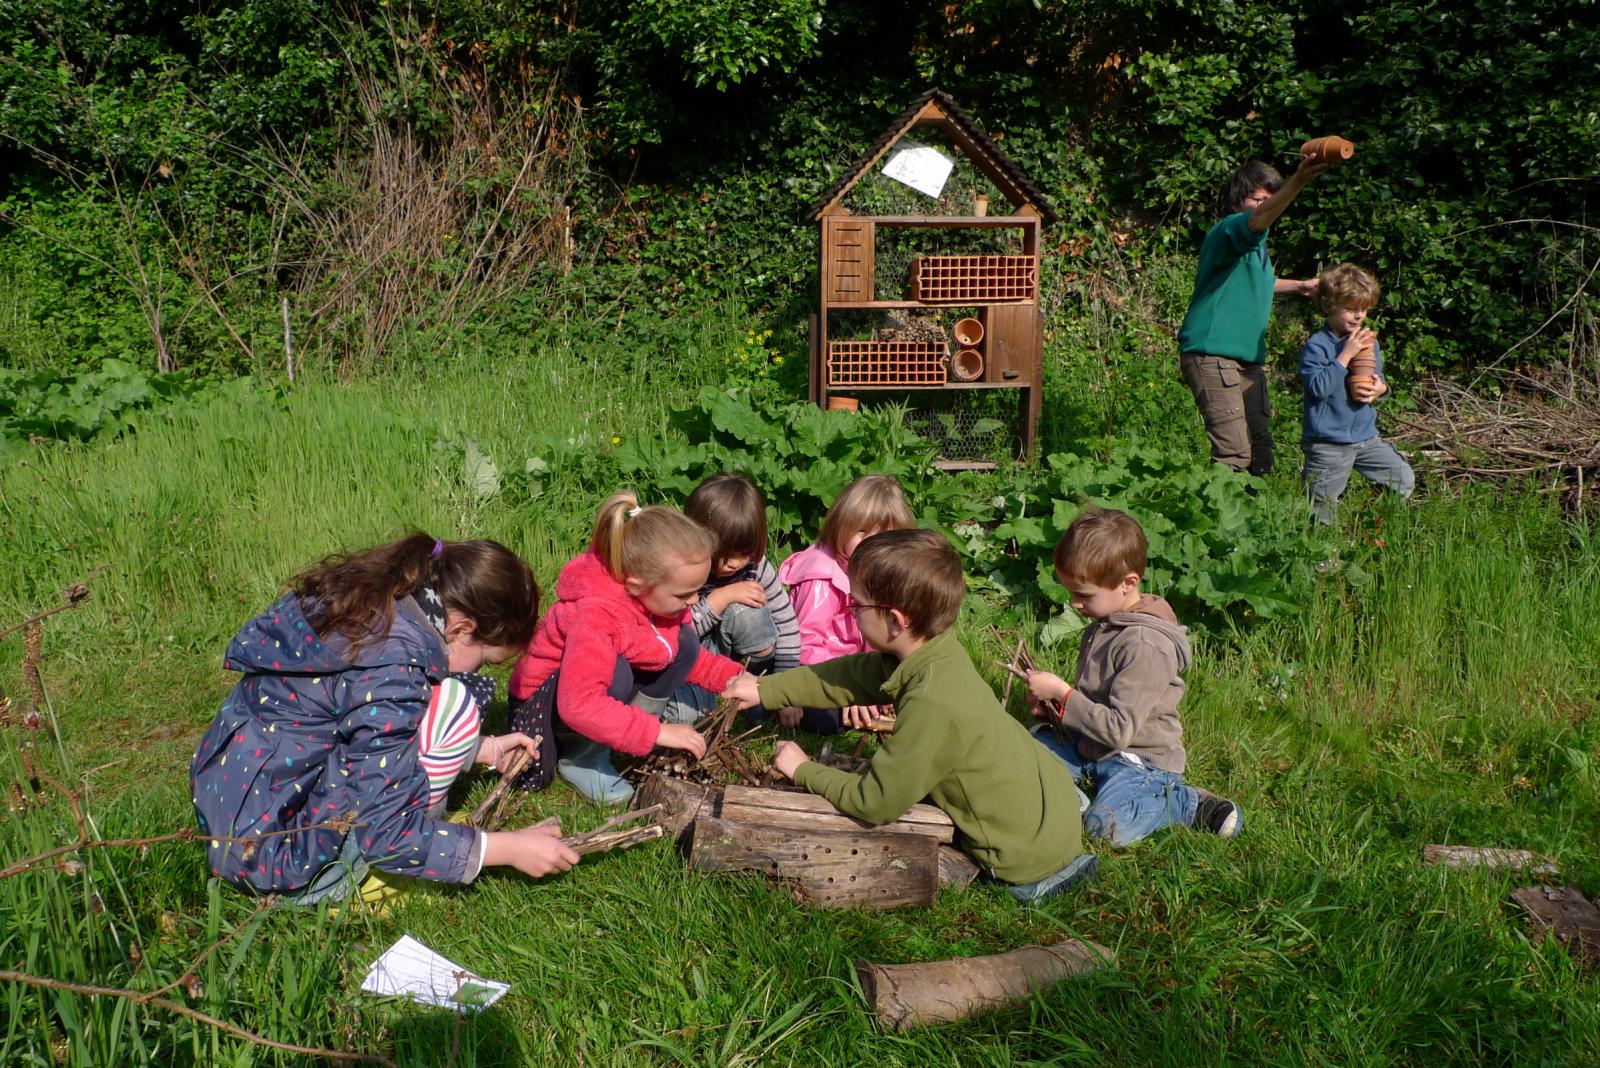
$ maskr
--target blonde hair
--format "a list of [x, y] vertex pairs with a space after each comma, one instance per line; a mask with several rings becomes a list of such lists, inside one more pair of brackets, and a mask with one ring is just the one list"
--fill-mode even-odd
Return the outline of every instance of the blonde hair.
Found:
[[900, 485], [893, 477], [884, 475], [867, 475], [857, 479], [844, 489], [829, 509], [819, 533], [819, 541], [837, 556], [842, 543], [855, 531], [862, 530], [884, 531], [915, 528], [915, 520]]
[[1346, 308], [1363, 310], [1373, 308], [1379, 300], [1380, 288], [1375, 276], [1365, 269], [1353, 263], [1341, 263], [1323, 271], [1319, 277], [1318, 295], [1321, 308], [1327, 314], [1338, 308]]
[[1058, 576], [1066, 583], [1081, 581], [1108, 588], [1118, 584], [1131, 572], [1142, 578], [1147, 566], [1148, 546], [1146, 535], [1139, 523], [1128, 514], [1119, 510], [1090, 508], [1073, 520], [1053, 551], [1053, 563]]
[[629, 489], [614, 494], [601, 505], [596, 516], [591, 547], [611, 575], [620, 582], [632, 578], [649, 585], [660, 582], [676, 564], [710, 560], [716, 543], [711, 533], [677, 510], [662, 506], [640, 507], [635, 493]]

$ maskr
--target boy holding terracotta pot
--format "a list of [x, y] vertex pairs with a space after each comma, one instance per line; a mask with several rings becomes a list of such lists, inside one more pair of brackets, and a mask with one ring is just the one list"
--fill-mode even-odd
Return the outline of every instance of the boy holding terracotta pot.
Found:
[[1317, 291], [1327, 323], [1307, 340], [1300, 353], [1298, 373], [1303, 387], [1304, 417], [1302, 444], [1305, 458], [1303, 480], [1317, 523], [1333, 524], [1336, 501], [1346, 488], [1352, 470], [1408, 498], [1415, 485], [1413, 469], [1394, 447], [1378, 435], [1373, 403], [1388, 392], [1376, 335], [1365, 325], [1366, 317], [1379, 298], [1379, 285], [1372, 274], [1357, 265], [1346, 263], [1329, 268], [1320, 275]]

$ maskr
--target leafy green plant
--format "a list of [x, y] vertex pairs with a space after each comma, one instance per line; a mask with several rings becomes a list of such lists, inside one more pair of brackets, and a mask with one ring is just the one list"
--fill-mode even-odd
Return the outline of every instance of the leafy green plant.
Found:
[[0, 433], [17, 438], [33, 437], [69, 440], [87, 440], [105, 432], [127, 429], [131, 413], [195, 396], [206, 384], [183, 373], [149, 374], [122, 360], [106, 359], [95, 371], [69, 373], [45, 370], [29, 373], [0, 368]]
[[[1024, 476], [989, 502], [999, 521], [958, 523], [955, 531], [975, 570], [1006, 591], [1040, 590], [1052, 601], [1065, 604], [1066, 592], [1055, 577], [1050, 554], [1070, 522], [1090, 505], [1125, 510], [1144, 527], [1149, 541], [1149, 563], [1143, 588], [1172, 600], [1184, 620], [1207, 625], [1284, 616], [1298, 612], [1308, 599], [1314, 570], [1340, 571], [1356, 582], [1365, 578], [1358, 569], [1342, 564], [1326, 544], [1308, 532], [1308, 510], [1300, 499], [1262, 490], [1252, 496], [1247, 479], [1209, 462], [1178, 456], [1148, 446], [1120, 445], [1105, 460], [1060, 454], [1049, 456], [1044, 473]], [[1070, 636], [1077, 628], [1070, 614], [1063, 614], [1046, 632], [1047, 642]]]

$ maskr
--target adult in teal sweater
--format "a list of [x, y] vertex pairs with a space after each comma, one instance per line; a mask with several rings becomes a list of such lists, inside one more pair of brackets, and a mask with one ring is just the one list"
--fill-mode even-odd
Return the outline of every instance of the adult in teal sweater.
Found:
[[774, 757], [774, 768], [845, 813], [873, 825], [890, 823], [926, 797], [950, 816], [957, 829], [957, 844], [1017, 899], [1029, 903], [1075, 887], [1097, 875], [1097, 858], [1083, 851], [1079, 797], [1067, 768], [1003, 710], [950, 628], [959, 611], [965, 585], [959, 558], [944, 536], [924, 529], [881, 532], [863, 540], [851, 557], [849, 607], [873, 652], [844, 657], [764, 677], [738, 676], [726, 692], [747, 707], [835, 707], [894, 704], [897, 722], [863, 772], [847, 772], [811, 761], [795, 742], [779, 742]]
[[1203, 416], [1214, 460], [1258, 476], [1268, 474], [1273, 468], [1273, 442], [1270, 429], [1271, 409], [1265, 370], [1265, 334], [1274, 295], [1292, 293], [1309, 296], [1316, 292], [1317, 280], [1277, 279], [1266, 246], [1267, 231], [1311, 179], [1328, 169], [1331, 164], [1303, 162], [1286, 182], [1272, 166], [1252, 160], [1231, 176], [1221, 198], [1228, 215], [1210, 229], [1202, 244], [1191, 303], [1179, 333], [1181, 371]]

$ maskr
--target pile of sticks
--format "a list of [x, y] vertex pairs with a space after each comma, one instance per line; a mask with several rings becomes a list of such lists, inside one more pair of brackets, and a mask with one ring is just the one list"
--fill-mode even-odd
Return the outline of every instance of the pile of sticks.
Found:
[[711, 713], [694, 727], [706, 740], [706, 754], [698, 760], [684, 750], [659, 750], [621, 773], [637, 785], [658, 774], [691, 782], [721, 785], [733, 777], [748, 785], [760, 785], [772, 775], [770, 765], [750, 755], [741, 743], [762, 729], [761, 724], [737, 735], [732, 735], [732, 726], [739, 710], [737, 702], [721, 697]]
[[1498, 388], [1492, 395], [1443, 377], [1425, 378], [1416, 391], [1417, 410], [1410, 412], [1386, 411], [1385, 416], [1400, 428], [1389, 436], [1395, 443], [1419, 448], [1442, 479], [1508, 481], [1536, 478], [1548, 482], [1545, 491], [1564, 494], [1575, 508], [1580, 508], [1600, 462], [1600, 377], [1567, 368], [1549, 375], [1499, 370], [1491, 378]]

